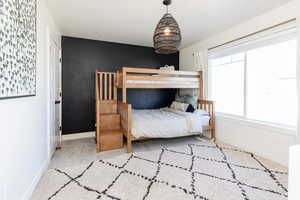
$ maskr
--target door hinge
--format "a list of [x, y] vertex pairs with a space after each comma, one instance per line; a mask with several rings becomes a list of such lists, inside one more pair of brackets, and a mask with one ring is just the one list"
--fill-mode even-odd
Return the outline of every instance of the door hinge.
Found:
[[60, 57], [59, 62], [62, 63], [62, 58], [61, 59]]
[[62, 126], [61, 127], [60, 125], [59, 130], [62, 131]]

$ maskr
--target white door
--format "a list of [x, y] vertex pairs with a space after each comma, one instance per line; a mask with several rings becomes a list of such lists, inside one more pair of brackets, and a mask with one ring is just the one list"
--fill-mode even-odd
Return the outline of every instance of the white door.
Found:
[[56, 139], [58, 142], [57, 148], [61, 148], [61, 144], [62, 126], [62, 90], [61, 74], [62, 70], [61, 65], [62, 67], [61, 59], [62, 61], [61, 55], [61, 51], [60, 51], [57, 46], [57, 59], [55, 71], [55, 127], [56, 127], [55, 131], [55, 135]]
[[60, 52], [58, 46], [54, 40], [50, 37], [49, 56], [49, 65], [50, 69], [49, 70], [50, 74], [49, 85], [50, 99], [49, 104], [49, 114], [50, 148], [50, 157], [51, 157], [57, 148], [60, 147], [61, 135], [61, 129], [60, 131], [61, 123], [61, 71], [60, 56]]

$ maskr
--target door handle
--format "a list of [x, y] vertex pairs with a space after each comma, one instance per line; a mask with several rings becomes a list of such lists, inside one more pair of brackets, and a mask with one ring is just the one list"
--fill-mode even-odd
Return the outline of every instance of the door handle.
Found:
[[60, 104], [62, 102], [58, 100], [54, 102], [56, 103], [54, 104]]

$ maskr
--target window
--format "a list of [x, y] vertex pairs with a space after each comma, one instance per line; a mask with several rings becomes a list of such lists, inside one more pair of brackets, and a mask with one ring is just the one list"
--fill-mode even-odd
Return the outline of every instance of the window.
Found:
[[288, 41], [257, 49], [252, 50], [247, 53], [247, 117], [254, 119], [280, 124], [292, 125], [296, 125], [297, 113], [296, 65], [297, 57], [297, 44], [296, 40], [290, 40]]
[[288, 37], [288, 39], [280, 40], [277, 39], [263, 45], [257, 45], [256, 48], [249, 48], [248, 50], [243, 47], [243, 51], [237, 53], [233, 51], [234, 53], [224, 56], [218, 56], [209, 59], [209, 97], [216, 101], [216, 111], [222, 113], [240, 116], [250, 119], [266, 122], [291, 126], [296, 126], [297, 114], [297, 100], [296, 77], [297, 55], [297, 41], [295, 37]]
[[225, 113], [229, 113], [237, 115], [243, 115], [244, 109], [244, 53], [236, 55], [229, 56], [218, 59], [212, 60], [212, 67], [209, 68], [209, 74], [211, 74], [210, 84], [211, 86], [211, 98], [218, 103], [216, 103], [216, 111]]

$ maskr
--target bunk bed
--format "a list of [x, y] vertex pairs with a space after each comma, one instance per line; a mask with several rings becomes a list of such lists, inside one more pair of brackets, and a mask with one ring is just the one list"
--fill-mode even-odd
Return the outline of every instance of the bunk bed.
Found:
[[[214, 105], [213, 101], [203, 100], [204, 96], [203, 76], [202, 72], [182, 71], [166, 71], [157, 69], [133, 68], [124, 67], [115, 73], [111, 72], [96, 72], [96, 127], [97, 151], [100, 151], [100, 143], [99, 139], [101, 136], [101, 126], [100, 122], [101, 114], [104, 114], [108, 112], [112, 112], [116, 113], [121, 117], [119, 118], [121, 131], [127, 139], [127, 151], [132, 152], [132, 142], [134, 141], [150, 139], [150, 137], [138, 136], [135, 132], [133, 125], [134, 124], [133, 120], [138, 119], [134, 116], [148, 116], [152, 114], [158, 118], [169, 110], [160, 109], [153, 111], [137, 111], [133, 110], [131, 105], [127, 103], [127, 89], [141, 88], [148, 89], [154, 89], [161, 88], [159, 89], [173, 88], [177, 89], [184, 88], [199, 89], [199, 95], [198, 108], [206, 111], [207, 115], [205, 119], [203, 117], [199, 120], [204, 119], [205, 123], [201, 127], [201, 131], [211, 131], [211, 139], [215, 139], [215, 126]], [[182, 120], [188, 118], [185, 116], [179, 117], [183, 114], [170, 112], [169, 120], [177, 118]], [[118, 88], [122, 90], [122, 101], [118, 103], [117, 98]], [[180, 124], [180, 120], [175, 122]], [[162, 128], [165, 124], [160, 124]]]

